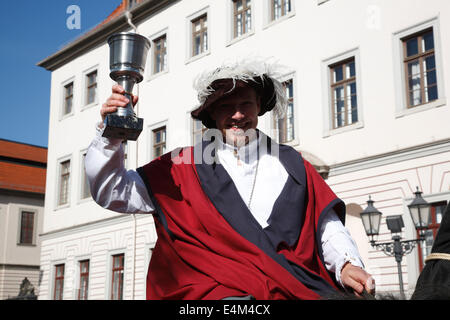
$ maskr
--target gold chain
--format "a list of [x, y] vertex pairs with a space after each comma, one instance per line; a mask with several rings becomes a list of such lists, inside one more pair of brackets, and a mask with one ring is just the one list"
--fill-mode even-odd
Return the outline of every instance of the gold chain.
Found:
[[[258, 157], [254, 176], [253, 183], [249, 199], [247, 206], [250, 209], [251, 204], [255, 187], [259, 164], [259, 157]], [[240, 157], [238, 152], [236, 148], [233, 151], [234, 155], [237, 159], [238, 163], [239, 166], [240, 164]]]
[[433, 253], [429, 255], [428, 255], [426, 259], [425, 258], [425, 263], [429, 261], [430, 260], [441, 259], [446, 260], [450, 260], [450, 254], [442, 253]]
[[250, 197], [248, 203], [248, 205], [247, 205], [250, 210], [250, 208], [252, 200], [255, 187], [257, 174], [258, 173], [259, 161], [259, 157], [257, 161], [256, 167], [253, 183], [251, 192]]

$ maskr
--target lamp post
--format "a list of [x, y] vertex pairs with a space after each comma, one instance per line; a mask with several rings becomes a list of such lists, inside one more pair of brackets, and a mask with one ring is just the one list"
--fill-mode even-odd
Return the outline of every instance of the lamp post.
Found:
[[369, 197], [366, 209], [361, 213], [361, 217], [364, 228], [367, 235], [370, 239], [371, 246], [378, 250], [383, 251], [386, 255], [395, 257], [397, 264], [401, 298], [405, 299], [401, 266], [402, 257], [412, 251], [417, 243], [424, 240], [424, 230], [428, 227], [429, 221], [430, 205], [421, 197], [421, 193], [417, 187], [416, 196], [412, 203], [408, 205], [409, 210], [416, 229], [419, 231], [419, 239], [403, 240], [399, 234], [404, 226], [403, 220], [401, 215], [393, 215], [386, 217], [387, 228], [391, 231], [393, 241], [389, 242], [378, 242], [373, 239], [379, 234], [379, 229], [382, 213], [373, 206], [374, 201]]

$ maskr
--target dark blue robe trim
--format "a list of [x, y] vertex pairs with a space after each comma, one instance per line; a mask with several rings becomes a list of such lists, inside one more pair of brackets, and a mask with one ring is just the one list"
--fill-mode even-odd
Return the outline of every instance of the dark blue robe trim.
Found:
[[153, 215], [156, 217], [161, 224], [172, 240], [174, 239], [174, 235], [168, 227], [166, 216], [155, 197], [149, 184], [148, 181], [147, 177], [142, 166], [136, 170], [141, 177], [145, 184], [149, 195], [152, 202], [155, 207], [155, 211]]
[[[304, 217], [302, 213], [306, 207], [307, 201], [306, 174], [302, 158], [298, 152], [289, 146], [280, 145], [279, 159], [289, 174], [288, 179], [279, 197], [275, 202], [273, 209], [268, 220], [269, 226], [263, 229], [254, 217], [242, 199], [231, 178], [221, 164], [209, 164], [201, 163], [196, 166], [202, 188], [212, 203], [230, 225], [243, 237], [254, 244], [283, 267], [306, 286], [320, 295], [325, 295], [335, 290], [327, 281], [296, 264], [286, 259], [284, 255], [277, 253], [278, 246], [285, 244], [292, 247], [298, 240]], [[210, 142], [204, 140], [202, 148], [203, 150]]]

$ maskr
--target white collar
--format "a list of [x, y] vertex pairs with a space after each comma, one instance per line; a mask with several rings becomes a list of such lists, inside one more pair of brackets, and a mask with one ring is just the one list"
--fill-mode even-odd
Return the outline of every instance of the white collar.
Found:
[[236, 158], [238, 158], [247, 163], [250, 164], [257, 160], [258, 156], [258, 146], [261, 142], [264, 135], [261, 131], [258, 131], [258, 137], [252, 140], [243, 147], [236, 147], [232, 145], [222, 142], [224, 141], [219, 141], [219, 147], [218, 149], [219, 153], [225, 153], [231, 155]]

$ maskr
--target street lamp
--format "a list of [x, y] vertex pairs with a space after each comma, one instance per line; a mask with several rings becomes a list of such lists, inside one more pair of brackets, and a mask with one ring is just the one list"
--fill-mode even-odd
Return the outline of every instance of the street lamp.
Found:
[[421, 238], [424, 239], [425, 232], [424, 230], [428, 227], [429, 223], [430, 213], [430, 209], [431, 207], [429, 203], [424, 200], [421, 196], [422, 192], [420, 192], [418, 186], [417, 189], [414, 200], [408, 206], [413, 222], [415, 226], [416, 230], [418, 230]]
[[373, 237], [379, 235], [379, 227], [382, 213], [373, 206], [374, 201], [369, 197], [367, 204], [367, 208], [361, 213], [361, 217], [364, 228], [367, 235], [370, 239], [371, 246], [378, 250], [382, 250], [387, 256], [394, 256], [397, 263], [400, 291], [401, 297], [405, 299], [401, 266], [402, 257], [412, 251], [417, 243], [424, 239], [424, 229], [428, 228], [429, 219], [430, 205], [421, 197], [421, 193], [418, 189], [415, 193], [416, 197], [412, 203], [408, 207], [416, 229], [420, 235], [418, 239], [402, 240], [400, 234], [404, 225], [402, 215], [393, 215], [386, 217], [386, 223], [388, 228], [391, 232], [393, 241], [389, 242], [376, 242]]
[[372, 245], [375, 243], [374, 236], [378, 235], [381, 218], [382, 213], [376, 209], [373, 205], [374, 201], [372, 200], [370, 195], [369, 194], [369, 199], [367, 202], [367, 206], [365, 210], [360, 214], [367, 236], [371, 239], [370, 241]]

